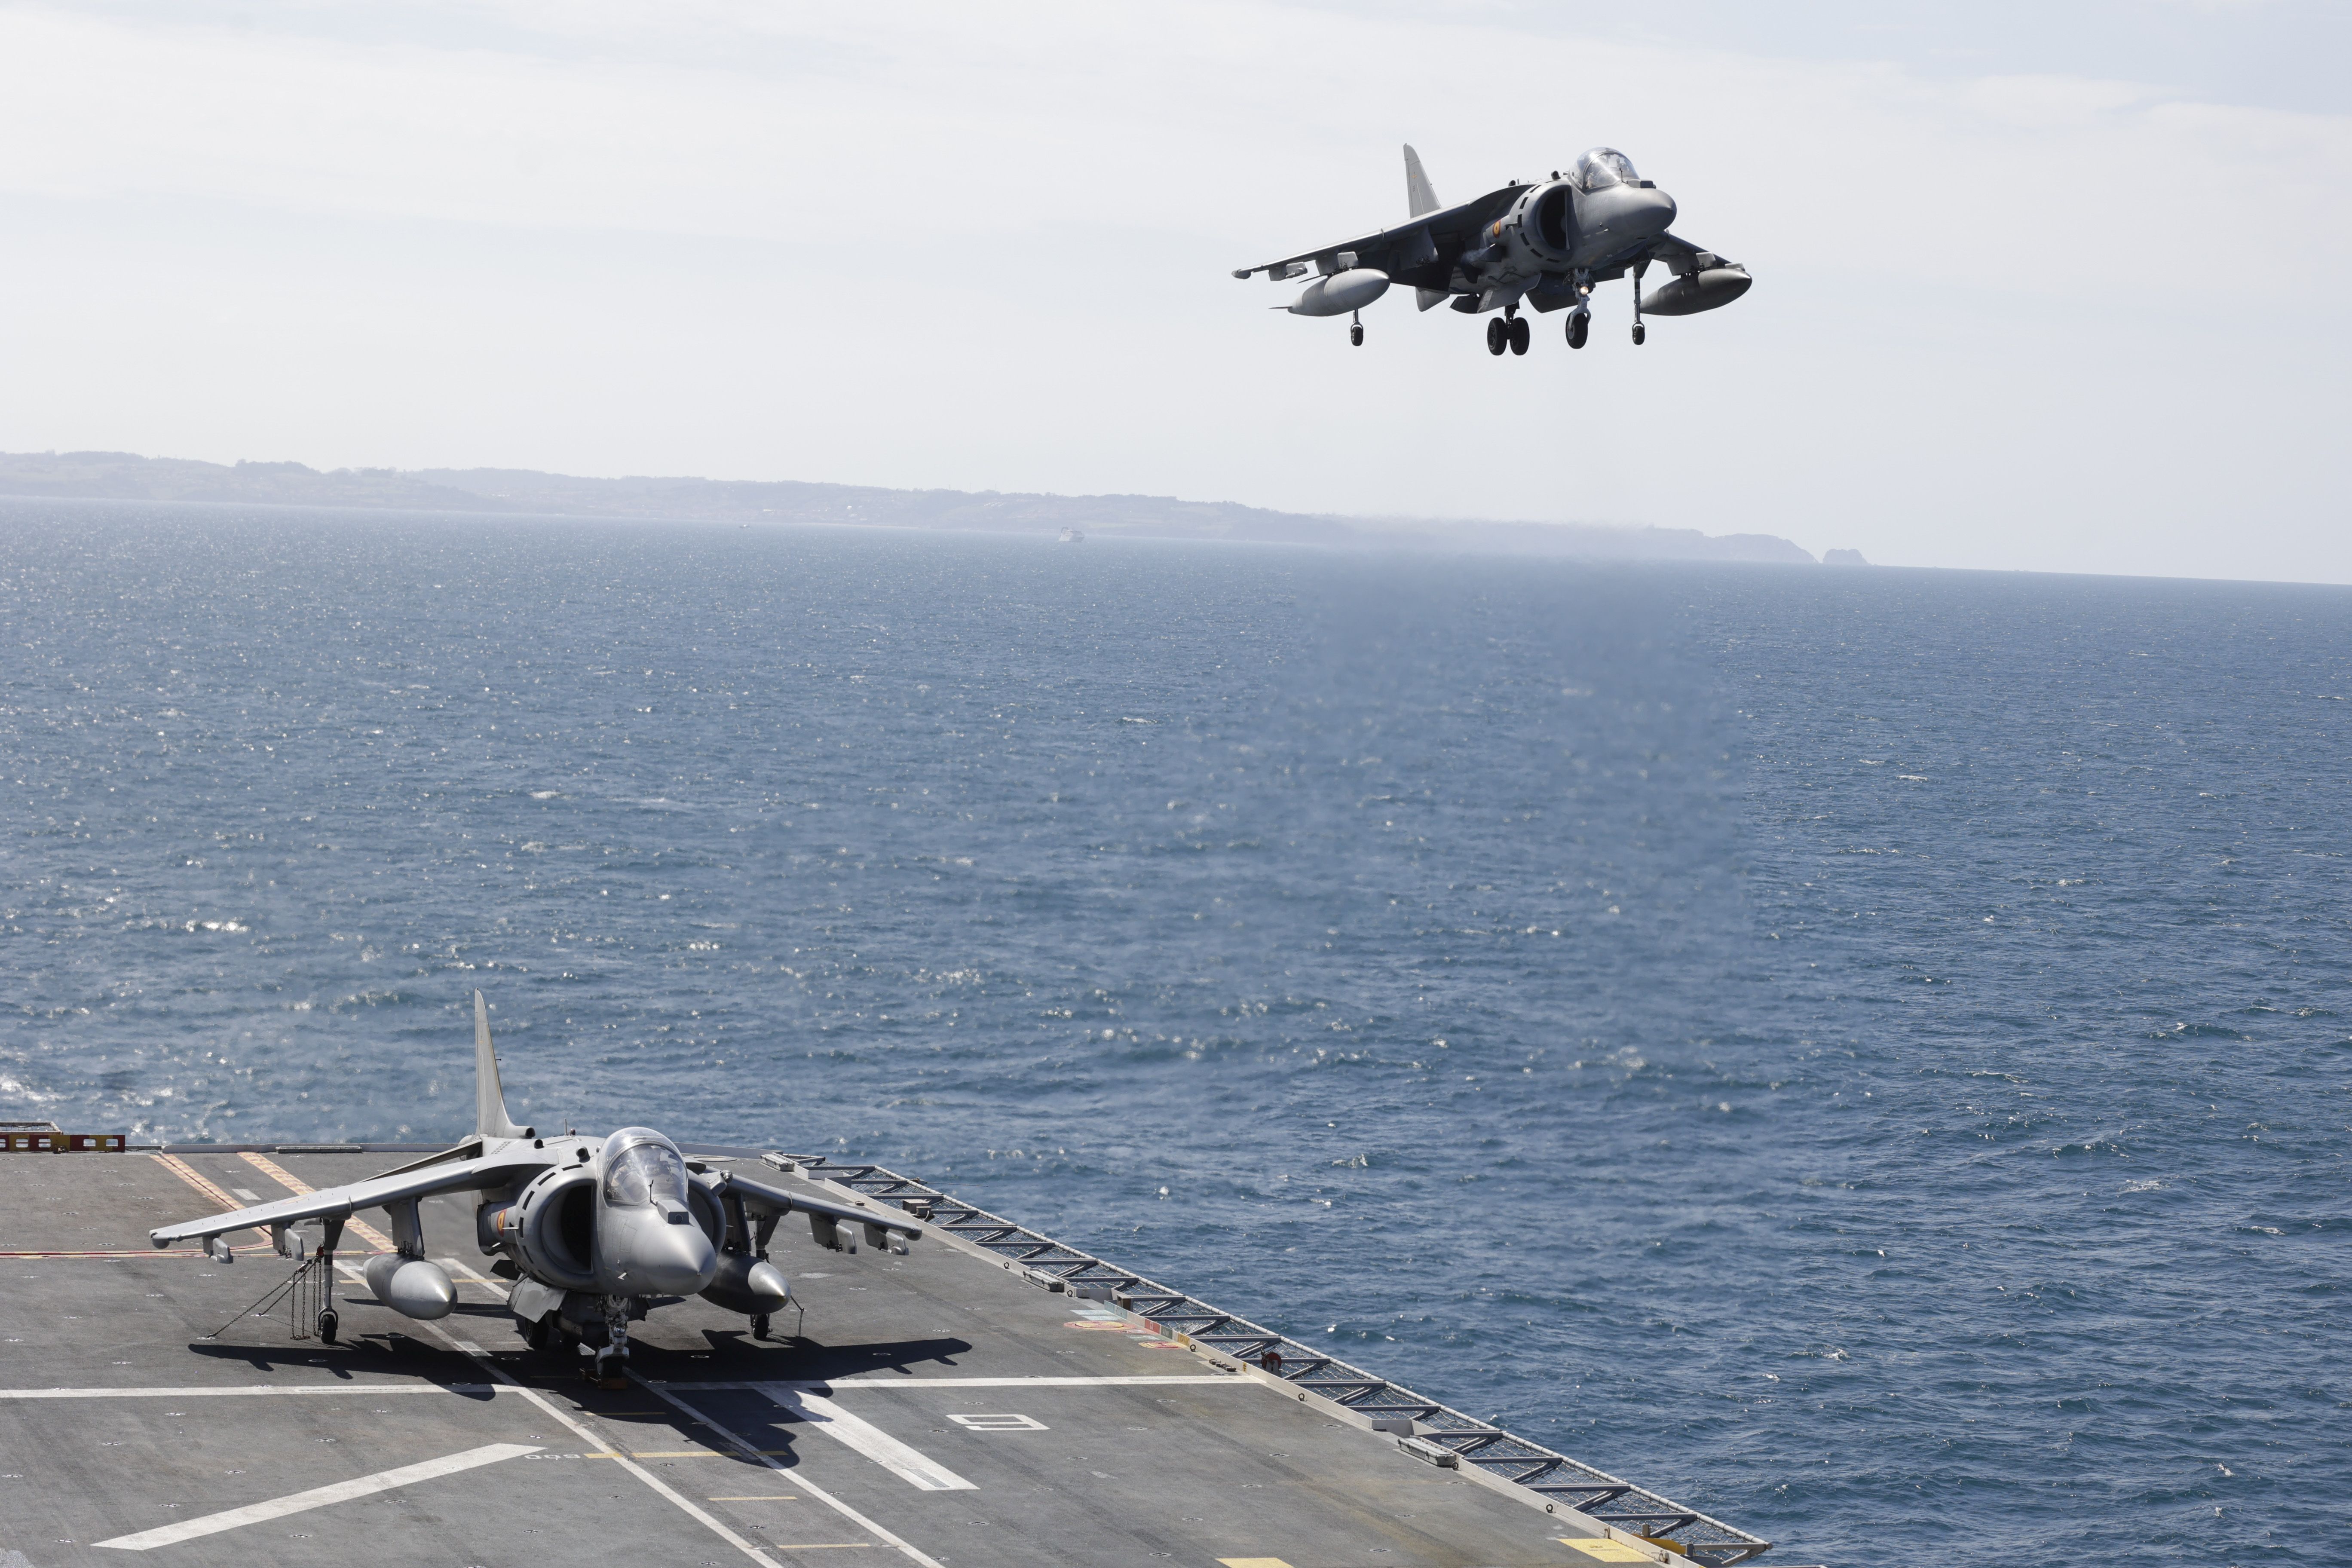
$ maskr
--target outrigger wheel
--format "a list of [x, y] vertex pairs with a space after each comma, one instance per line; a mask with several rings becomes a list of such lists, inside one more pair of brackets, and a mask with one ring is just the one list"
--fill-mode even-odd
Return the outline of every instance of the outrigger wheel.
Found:
[[1486, 344], [1489, 353], [1498, 356], [1505, 353], [1510, 334], [1510, 324], [1499, 316], [1490, 318], [1486, 331]]
[[316, 1321], [317, 1336], [322, 1343], [331, 1345], [337, 1342], [340, 1325], [339, 1314], [331, 1308], [320, 1310]]
[[1360, 322], [1350, 323], [1349, 336], [1352, 346], [1360, 347], [1364, 340], [1364, 330]]

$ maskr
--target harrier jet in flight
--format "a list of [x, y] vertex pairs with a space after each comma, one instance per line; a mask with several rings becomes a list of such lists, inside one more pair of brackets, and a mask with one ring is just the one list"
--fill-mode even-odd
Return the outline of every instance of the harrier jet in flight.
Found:
[[[1364, 330], [1357, 313], [1398, 283], [1413, 287], [1421, 310], [1444, 302], [1464, 314], [1493, 313], [1485, 334], [1489, 353], [1526, 353], [1532, 335], [1522, 305], [1538, 311], [1569, 310], [1565, 334], [1570, 348], [1582, 348], [1589, 333], [1591, 293], [1597, 284], [1631, 274], [1634, 280], [1633, 342], [1645, 342], [1644, 314], [1680, 317], [1718, 308], [1744, 295], [1752, 280], [1744, 268], [1668, 233], [1677, 205], [1622, 153], [1606, 146], [1585, 153], [1568, 174], [1526, 184], [1515, 182], [1456, 206], [1441, 206], [1414, 149], [1403, 148], [1410, 217], [1405, 223], [1309, 251], [1234, 271], [1238, 279], [1261, 272], [1277, 283], [1316, 274], [1294, 301], [1276, 308], [1307, 316], [1351, 316], [1350, 341], [1360, 347]], [[1644, 297], [1640, 280], [1654, 261], [1674, 276]]]
[[[854, 1250], [837, 1226], [860, 1225], [871, 1247], [920, 1234], [903, 1215], [867, 1210], [689, 1163], [671, 1140], [648, 1127], [626, 1127], [602, 1138], [574, 1134], [541, 1137], [507, 1114], [482, 994], [476, 992], [477, 1130], [459, 1146], [374, 1178], [151, 1231], [155, 1247], [198, 1238], [215, 1259], [233, 1259], [225, 1234], [266, 1226], [281, 1256], [302, 1259], [310, 1246], [292, 1227], [310, 1221], [324, 1225], [317, 1255], [329, 1280], [344, 1222], [359, 1209], [381, 1206], [389, 1215], [394, 1251], [369, 1257], [362, 1274], [378, 1301], [414, 1320], [444, 1318], [457, 1303], [448, 1274], [425, 1257], [418, 1205], [422, 1198], [462, 1191], [478, 1194], [475, 1238], [483, 1254], [506, 1259], [517, 1279], [509, 1297], [520, 1330], [535, 1350], [574, 1342], [603, 1382], [619, 1377], [627, 1355], [628, 1327], [660, 1299], [695, 1295], [749, 1318], [754, 1335], [765, 1335], [772, 1313], [790, 1300], [790, 1284], [765, 1255], [774, 1227], [787, 1212], [805, 1213], [819, 1244]], [[339, 1328], [331, 1296], [317, 1328], [330, 1343]]]

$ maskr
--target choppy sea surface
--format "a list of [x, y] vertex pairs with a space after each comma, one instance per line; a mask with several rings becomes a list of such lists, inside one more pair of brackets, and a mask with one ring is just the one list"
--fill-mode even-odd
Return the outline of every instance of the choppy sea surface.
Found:
[[1768, 1562], [2352, 1563], [2347, 1162], [2351, 1144], [2352, 590], [1857, 569], [1613, 565], [1164, 543], [0, 501], [0, 1113], [183, 1140], [451, 1139], [471, 1126], [469, 994], [486, 991], [518, 1116], [879, 1160], [1782, 1542]]

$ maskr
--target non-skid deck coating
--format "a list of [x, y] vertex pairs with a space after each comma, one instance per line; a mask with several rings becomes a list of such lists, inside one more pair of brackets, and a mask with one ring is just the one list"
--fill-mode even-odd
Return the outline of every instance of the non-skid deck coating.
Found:
[[583, 1562], [659, 1564], [1111, 1564], [1317, 1568], [1580, 1568], [1598, 1561], [1687, 1561], [1406, 1455], [1362, 1417], [1228, 1360], [1164, 1340], [1115, 1310], [1042, 1290], [972, 1248], [928, 1236], [905, 1254], [825, 1251], [789, 1220], [771, 1248], [806, 1311], [777, 1318], [778, 1342], [751, 1341], [742, 1319], [695, 1300], [658, 1308], [633, 1331], [633, 1384], [621, 1392], [593, 1387], [565, 1358], [527, 1351], [474, 1243], [470, 1196], [424, 1204], [425, 1248], [461, 1282], [458, 1311], [436, 1325], [415, 1324], [375, 1304], [354, 1277], [341, 1282], [342, 1343], [292, 1340], [285, 1315], [221, 1324], [294, 1269], [247, 1232], [233, 1266], [145, 1247], [150, 1227], [219, 1211], [200, 1183], [245, 1204], [368, 1176], [401, 1161], [383, 1155], [182, 1152], [168, 1159], [143, 1153], [0, 1156], [0, 1563], [30, 1564], [312, 1565], [331, 1557], [383, 1568], [489, 1568]]

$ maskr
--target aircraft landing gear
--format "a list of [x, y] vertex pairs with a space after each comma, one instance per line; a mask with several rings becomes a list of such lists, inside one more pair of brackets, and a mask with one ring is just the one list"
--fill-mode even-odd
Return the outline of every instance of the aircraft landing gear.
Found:
[[627, 1387], [628, 1327], [627, 1304], [625, 1297], [606, 1296], [604, 1304], [607, 1342], [602, 1347], [592, 1350], [583, 1344], [582, 1352], [594, 1355], [592, 1379], [605, 1390], [619, 1390]]
[[1511, 319], [1507, 327], [1507, 337], [1510, 352], [1515, 355], [1524, 355], [1528, 351], [1531, 339], [1531, 328], [1527, 318], [1519, 317]]
[[331, 1307], [319, 1311], [315, 1325], [317, 1336], [322, 1344], [331, 1345], [336, 1343], [340, 1328], [340, 1318], [338, 1312]]
[[1486, 331], [1486, 345], [1490, 354], [1498, 356], [1505, 353], [1510, 337], [1510, 324], [1499, 316], [1489, 320]]
[[548, 1319], [542, 1318], [530, 1321], [522, 1331], [527, 1344], [533, 1352], [543, 1352], [548, 1348], [553, 1337]]
[[1636, 321], [1632, 328], [1632, 340], [1634, 345], [1641, 346], [1645, 341], [1645, 329], [1643, 323]]
[[1360, 347], [1364, 340], [1364, 331], [1359, 312], [1352, 318], [1349, 331], [1349, 340], [1353, 346]]
[[[762, 1313], [754, 1315], [750, 1319], [751, 1336], [756, 1340], [765, 1340], [769, 1335], [772, 1325], [772, 1317], [768, 1314]], [[1357, 331], [1360, 334], [1360, 327]]]
[[1646, 332], [1642, 318], [1642, 281], [1648, 264], [1647, 259], [1636, 263], [1633, 272], [1633, 322], [1632, 328], [1632, 341], [1635, 346], [1640, 346], [1645, 342]]
[[1566, 340], [1570, 349], [1581, 349], [1587, 342], [1590, 324], [1590, 313], [1580, 309], [1571, 314], [1566, 325]]

